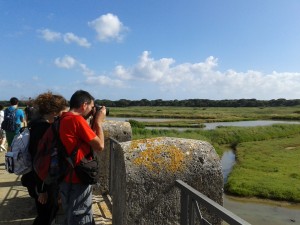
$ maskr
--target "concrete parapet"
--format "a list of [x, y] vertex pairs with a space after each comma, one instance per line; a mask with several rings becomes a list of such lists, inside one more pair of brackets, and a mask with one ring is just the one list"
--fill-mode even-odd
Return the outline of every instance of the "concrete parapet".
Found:
[[[165, 137], [130, 141], [115, 144], [114, 148], [113, 181], [113, 225], [132, 225], [136, 224], [145, 225], [174, 225], [179, 224], [180, 212], [180, 190], [175, 187], [175, 180], [180, 179], [216, 202], [223, 205], [223, 177], [219, 158], [213, 147], [208, 142], [196, 140]], [[209, 220], [213, 224], [220, 224], [219, 219], [203, 210], [203, 216]]]
[[99, 179], [99, 185], [94, 185], [94, 189], [95, 193], [99, 194], [103, 194], [108, 192], [109, 185], [110, 163], [110, 142], [109, 138], [113, 138], [119, 142], [130, 141], [132, 136], [132, 130], [129, 122], [112, 121], [108, 120], [103, 123], [103, 128], [105, 140], [105, 150], [98, 154], [100, 176]]

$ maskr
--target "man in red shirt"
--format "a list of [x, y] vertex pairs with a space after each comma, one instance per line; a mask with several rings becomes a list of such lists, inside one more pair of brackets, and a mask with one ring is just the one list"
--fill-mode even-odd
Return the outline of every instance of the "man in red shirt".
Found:
[[[104, 106], [96, 113], [94, 106], [94, 99], [88, 92], [81, 90], [77, 90], [72, 96], [70, 100], [70, 108], [69, 112], [63, 113], [61, 118], [60, 127], [60, 137], [62, 142], [66, 148], [67, 153], [70, 155], [77, 146], [78, 148], [77, 154], [74, 158], [75, 165], [79, 164], [79, 163], [82, 158], [90, 153], [90, 148], [97, 152], [104, 150], [104, 136], [102, 128], [102, 124], [106, 116], [106, 109]], [[85, 184], [82, 183], [74, 170], [69, 174], [61, 184], [60, 189], [63, 207], [66, 214], [66, 219], [65, 224], [70, 225], [74, 225], [81, 224], [90, 225], [94, 224], [92, 210], [92, 192], [91, 185]], [[90, 115], [94, 115], [92, 127], [86, 120]]]

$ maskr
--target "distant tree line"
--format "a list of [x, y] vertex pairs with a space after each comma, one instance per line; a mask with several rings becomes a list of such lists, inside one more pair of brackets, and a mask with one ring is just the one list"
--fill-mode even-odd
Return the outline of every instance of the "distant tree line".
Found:
[[270, 107], [289, 106], [293, 106], [300, 105], [300, 99], [287, 100], [283, 98], [278, 99], [266, 100], [249, 99], [217, 100], [201, 99], [171, 100], [164, 100], [160, 99], [152, 100], [143, 99], [139, 100], [131, 100], [121, 99], [116, 101], [106, 100], [95, 100], [96, 104], [103, 105], [110, 107], [118, 107], [141, 106], [166, 106], [189, 107]]
[[[165, 106], [188, 107], [270, 107], [289, 106], [293, 106], [300, 105], [300, 99], [295, 99], [289, 100], [282, 98], [279, 99], [266, 100], [248, 99], [217, 100], [201, 99], [171, 100], [164, 100], [160, 99], [152, 100], [143, 99], [139, 100], [132, 100], [122, 99], [114, 101], [103, 99], [105, 100], [98, 100], [100, 99], [95, 100], [95, 104], [104, 105], [108, 107], [118, 107], [141, 106]], [[0, 105], [6, 107], [10, 105], [9, 101], [0, 101]], [[20, 107], [25, 107], [27, 102], [25, 101], [20, 101], [19, 104]]]

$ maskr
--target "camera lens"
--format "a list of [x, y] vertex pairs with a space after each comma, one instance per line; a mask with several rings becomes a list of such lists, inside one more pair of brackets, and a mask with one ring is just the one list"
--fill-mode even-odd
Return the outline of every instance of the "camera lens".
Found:
[[[96, 105], [95, 104], [96, 111], [97, 113], [100, 109], [101, 111], [101, 108], [104, 106]], [[110, 115], [109, 114], [109, 108], [106, 107], [106, 116]]]

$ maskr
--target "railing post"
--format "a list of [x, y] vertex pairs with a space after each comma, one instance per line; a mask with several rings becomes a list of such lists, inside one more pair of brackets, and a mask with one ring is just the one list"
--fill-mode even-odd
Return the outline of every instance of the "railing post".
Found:
[[195, 223], [195, 212], [194, 207], [195, 201], [194, 199], [190, 197], [189, 200], [189, 223], [190, 225], [194, 225]]
[[189, 197], [186, 192], [182, 189], [181, 190], [181, 210], [180, 221], [180, 225], [188, 225], [188, 209], [189, 209], [188, 207]]
[[[193, 188], [181, 180], [176, 180], [176, 186], [180, 188], [181, 192], [181, 225], [187, 225], [187, 218], [189, 218], [189, 225], [194, 225], [194, 204], [196, 207], [198, 201], [201, 205], [208, 209], [213, 213], [220, 219], [225, 221], [229, 224], [236, 225], [250, 225], [249, 223], [231, 212], [226, 209], [222, 206], [212, 200]], [[201, 212], [199, 207], [197, 205], [198, 214], [198, 218], [201, 224], [211, 224], [206, 219], [202, 217]]]
[[114, 146], [115, 142], [118, 142], [115, 139], [111, 138], [110, 139], [110, 156], [109, 171], [110, 171], [109, 176], [109, 193], [111, 197], [113, 193], [113, 181], [114, 177], [113, 179], [114, 170], [113, 166], [112, 166], [114, 162]]

